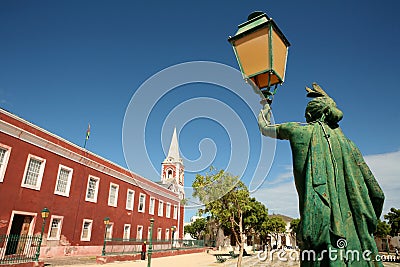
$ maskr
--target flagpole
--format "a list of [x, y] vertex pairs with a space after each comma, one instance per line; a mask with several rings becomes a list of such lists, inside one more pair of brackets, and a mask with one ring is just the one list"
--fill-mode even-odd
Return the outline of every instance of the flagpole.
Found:
[[90, 124], [89, 122], [88, 127], [86, 133], [85, 141], [84, 144], [84, 148], [83, 146], [84, 150], [86, 148], [87, 140], [89, 139], [90, 133]]

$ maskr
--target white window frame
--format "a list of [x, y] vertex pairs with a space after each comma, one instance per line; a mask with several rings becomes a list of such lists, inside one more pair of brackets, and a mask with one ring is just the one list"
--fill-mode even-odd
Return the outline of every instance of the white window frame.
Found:
[[149, 213], [150, 215], [154, 215], [155, 205], [155, 199], [154, 197], [150, 197], [149, 204]]
[[174, 209], [173, 213], [174, 211], [173, 215], [173, 219], [177, 219], [178, 217], [178, 206], [176, 205], [174, 205]]
[[[145, 211], [146, 195], [142, 193], [141, 192], [139, 196], [138, 207], [138, 212], [142, 213], [146, 212]], [[143, 203], [142, 208], [140, 208], [141, 204], [141, 200], [143, 196]]]
[[158, 228], [157, 231], [157, 240], [161, 240], [162, 238], [162, 228]]
[[109, 224], [105, 225], [105, 235], [106, 239], [112, 239], [113, 232], [113, 228], [114, 224], [115, 223], [109, 222]]
[[[72, 178], [73, 173], [73, 169], [63, 165], [59, 164], [59, 168], [57, 173], [57, 177], [54, 192], [54, 194], [62, 196], [69, 197], [70, 190]], [[66, 192], [57, 191], [57, 187], [59, 180], [60, 173], [62, 169], [69, 171], [69, 173], [66, 188]]]
[[[123, 239], [126, 240], [130, 239], [131, 225], [132, 224], [124, 224], [123, 233]], [[125, 230], [128, 226], [129, 231], [128, 229], [128, 232], [125, 231]], [[127, 232], [127, 236], [126, 234]]]
[[170, 218], [171, 208], [171, 203], [167, 202], [166, 205], [166, 215], [165, 213], [166, 218]]
[[169, 240], [170, 238], [170, 230], [168, 227], [165, 231], [165, 240]]
[[[133, 211], [134, 205], [134, 203], [135, 191], [131, 189], [127, 189], [126, 207], [127, 210], [129, 210]], [[131, 203], [129, 203], [128, 199], [129, 201], [128, 197], [131, 192], [132, 194], [132, 198]]]
[[[93, 220], [89, 219], [83, 219], [83, 221], [81, 229], [81, 233], [80, 240], [83, 241], [89, 241], [91, 240], [91, 236], [93, 225]], [[90, 227], [88, 229], [88, 236], [86, 237], [81, 236], [83, 235], [84, 226], [86, 222], [89, 222], [90, 223]]]
[[0, 168], [0, 182], [3, 182], [9, 159], [11, 151], [12, 148], [3, 144], [0, 143], [0, 148], [6, 150], [4, 157], [3, 162]]
[[[137, 228], [136, 239], [138, 240], [142, 240], [143, 238], [143, 227], [142, 225], [138, 225]], [[141, 229], [141, 231], [138, 230]]]
[[[22, 178], [21, 187], [23, 187], [40, 191], [42, 180], [45, 168], [46, 160], [40, 157], [30, 154], [29, 154], [26, 161], [24, 173]], [[40, 168], [36, 183], [36, 185], [33, 185], [25, 184], [25, 181], [28, 169], [29, 163], [31, 159], [34, 159], [42, 162], [40, 166]]]
[[[94, 175], [89, 175], [88, 178], [87, 183], [87, 187], [85, 193], [85, 200], [89, 202], [97, 203], [98, 194], [100, 182], [100, 178], [98, 177], [92, 176]], [[89, 188], [89, 183], [91, 178], [97, 180], [96, 185], [96, 186], [93, 199], [87, 197], [88, 192]]]
[[163, 211], [164, 201], [160, 200], [159, 200], [158, 211], [158, 215], [159, 217], [163, 217]]
[[[118, 202], [118, 198], [119, 186], [118, 184], [112, 183], [110, 182], [109, 192], [108, 201], [108, 206], [117, 207]], [[113, 204], [111, 201], [111, 191], [113, 187], [116, 187], [114, 202]]]
[[[63, 216], [53, 215], [52, 215], [50, 220], [48, 233], [47, 236], [47, 240], [60, 240], [61, 233], [63, 222]], [[52, 224], [54, 219], [56, 219], [60, 220], [56, 235], [57, 236], [53, 237], [50, 236], [52, 228]]]

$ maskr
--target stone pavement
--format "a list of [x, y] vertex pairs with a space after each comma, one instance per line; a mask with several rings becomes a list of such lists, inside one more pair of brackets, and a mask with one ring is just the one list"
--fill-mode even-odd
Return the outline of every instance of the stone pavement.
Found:
[[[230, 259], [223, 263], [218, 263], [214, 255], [204, 252], [202, 253], [189, 254], [183, 255], [158, 258], [153, 258], [151, 262], [151, 267], [230, 267], [236, 267], [236, 263], [237, 259]], [[51, 267], [55, 266], [59, 267], [63, 266], [70, 267], [73, 265], [73, 267], [100, 267], [101, 265], [96, 264], [95, 257], [64, 257], [66, 258], [52, 259], [43, 259], [46, 267]], [[256, 255], [243, 257], [242, 266], [245, 267], [262, 267], [266, 266], [279, 267], [300, 267], [299, 262], [295, 261], [291, 261], [283, 262], [276, 259], [273, 261], [268, 260], [264, 261], [260, 261]], [[139, 260], [135, 261], [129, 261], [109, 263], [104, 265], [103, 267], [147, 267], [147, 261], [142, 261]], [[400, 263], [388, 262], [384, 262], [384, 267], [400, 267]]]

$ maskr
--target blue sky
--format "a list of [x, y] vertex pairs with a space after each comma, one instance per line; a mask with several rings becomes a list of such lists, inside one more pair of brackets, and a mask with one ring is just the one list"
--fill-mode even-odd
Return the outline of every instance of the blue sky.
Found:
[[[87, 146], [89, 150], [153, 180], [159, 180], [158, 173], [174, 127], [178, 127], [181, 152], [192, 171], [186, 173], [186, 186], [190, 186], [195, 173], [203, 171], [209, 164], [225, 169], [229, 165], [241, 165], [237, 158], [244, 160], [243, 180], [249, 182], [258, 170], [268, 175], [263, 184], [253, 195], [265, 203], [271, 213], [282, 213], [294, 217], [298, 216], [296, 194], [291, 173], [291, 157], [289, 143], [282, 141], [268, 145], [268, 151], [275, 154], [269, 174], [269, 162], [258, 164], [261, 155], [260, 146], [264, 141], [258, 133], [253, 110], [258, 104], [251, 92], [244, 89], [240, 91], [205, 82], [194, 82], [205, 70], [193, 73], [191, 84], [178, 85], [169, 90], [158, 84], [166, 92], [152, 103], [157, 90], [148, 89], [142, 102], [131, 101], [149, 80], [158, 80], [157, 73], [181, 63], [196, 61], [208, 61], [226, 65], [226, 73], [214, 72], [218, 79], [243, 87], [237, 73], [230, 78], [225, 76], [238, 67], [227, 37], [235, 33], [238, 25], [246, 20], [248, 14], [255, 10], [264, 11], [275, 20], [292, 45], [289, 52], [285, 84], [280, 88], [273, 104], [275, 122], [304, 121], [304, 110], [307, 103], [304, 87], [316, 81], [332, 96], [345, 114], [341, 126], [345, 134], [357, 144], [386, 193], [385, 214], [390, 207], [399, 208], [400, 143], [398, 136], [400, 128], [398, 103], [400, 96], [397, 79], [400, 68], [400, 22], [397, 17], [400, 4], [397, 0], [369, 1], [167, 1], [14, 1], [2, 0], [0, 6], [0, 106], [5, 109], [78, 145], [83, 145], [87, 123], [91, 123], [91, 136]], [[123, 144], [123, 126], [133, 122], [124, 120], [130, 103], [134, 103], [132, 116], [144, 120], [146, 125], [137, 125], [137, 131], [141, 134], [146, 153], [135, 153], [135, 143]], [[183, 77], [175, 72], [167, 80], [173, 84]], [[141, 169], [140, 162], [148, 160], [153, 164], [154, 168]], [[186, 220], [195, 213], [193, 209], [187, 212]], [[127, 164], [123, 153], [130, 155]], [[245, 142], [236, 144], [242, 137]]]

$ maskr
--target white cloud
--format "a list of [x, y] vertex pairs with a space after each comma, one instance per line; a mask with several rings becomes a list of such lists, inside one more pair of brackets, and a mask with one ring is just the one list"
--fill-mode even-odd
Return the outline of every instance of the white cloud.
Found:
[[[276, 213], [283, 214], [295, 218], [299, 218], [298, 205], [298, 199], [297, 192], [295, 187], [291, 167], [284, 169], [288, 170], [279, 174], [275, 179], [267, 180], [261, 188], [252, 194], [253, 197], [265, 204], [269, 211], [269, 214]], [[373, 173], [385, 194], [385, 200], [383, 214], [387, 214], [391, 207], [400, 208], [400, 151], [388, 153], [364, 156], [365, 160]]]
[[391, 207], [400, 208], [400, 168], [400, 150], [395, 152], [381, 154], [371, 155], [365, 156], [365, 160], [368, 165], [375, 176], [383, 191], [385, 195], [385, 201], [384, 205], [383, 214], [387, 214]]

